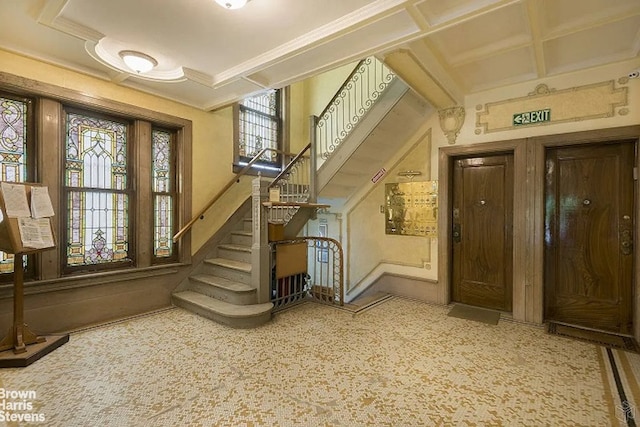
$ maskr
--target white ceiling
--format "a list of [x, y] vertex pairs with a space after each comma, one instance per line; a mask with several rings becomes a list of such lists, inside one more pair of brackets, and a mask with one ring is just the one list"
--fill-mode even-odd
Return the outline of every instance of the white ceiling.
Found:
[[[266, 88], [283, 86], [332, 68], [374, 54], [381, 58], [401, 48], [409, 51], [448, 94], [459, 102], [469, 93], [635, 58], [640, 53], [640, 0], [251, 0], [244, 9], [227, 10], [210, 0], [0, 0], [0, 48], [16, 52], [207, 110], [214, 109]], [[94, 59], [97, 47], [116, 58], [120, 50], [138, 50], [155, 58], [159, 63], [154, 73], [174, 81], [154, 81], [118, 70]]]

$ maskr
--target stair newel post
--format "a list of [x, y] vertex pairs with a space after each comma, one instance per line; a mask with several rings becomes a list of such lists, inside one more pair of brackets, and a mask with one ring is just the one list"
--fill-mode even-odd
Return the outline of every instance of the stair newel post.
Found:
[[309, 138], [311, 147], [309, 186], [309, 195], [308, 202], [313, 203], [317, 202], [317, 188], [316, 183], [318, 156], [319, 154], [317, 144], [317, 131], [318, 117], [314, 115], [311, 115], [309, 124], [310, 128]]
[[270, 302], [271, 274], [270, 275], [271, 265], [271, 257], [270, 248], [268, 240], [268, 225], [267, 210], [263, 205], [268, 199], [270, 181], [259, 176], [252, 181], [252, 222], [253, 226], [252, 235], [251, 257], [252, 261], [251, 284], [257, 291], [258, 303], [265, 303]]

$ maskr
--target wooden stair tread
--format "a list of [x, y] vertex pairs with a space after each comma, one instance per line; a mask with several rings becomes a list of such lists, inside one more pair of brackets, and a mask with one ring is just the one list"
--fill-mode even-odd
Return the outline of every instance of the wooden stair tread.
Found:
[[210, 259], [207, 259], [203, 262], [239, 271], [247, 272], [247, 273], [251, 272], [252, 267], [250, 263], [222, 258], [214, 258]]
[[245, 305], [237, 305], [229, 303], [192, 291], [187, 290], [173, 294], [173, 296], [211, 311], [232, 318], [236, 318], [258, 316], [270, 312], [273, 307], [273, 303], [268, 303]]
[[204, 274], [196, 274], [190, 276], [190, 279], [204, 283], [213, 286], [229, 290], [235, 292], [239, 293], [248, 292], [254, 292], [256, 289], [247, 284], [231, 280], [221, 277], [212, 275]]

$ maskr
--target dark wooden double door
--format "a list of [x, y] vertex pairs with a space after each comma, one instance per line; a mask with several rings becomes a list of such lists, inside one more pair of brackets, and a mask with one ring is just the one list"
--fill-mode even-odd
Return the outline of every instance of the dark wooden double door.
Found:
[[[632, 333], [634, 202], [633, 176], [635, 142], [622, 142], [553, 148], [547, 150], [545, 167], [544, 214], [544, 273], [544, 318], [548, 320], [625, 334]], [[506, 154], [454, 159], [452, 222], [453, 226], [452, 259], [452, 301], [505, 311], [512, 311], [513, 243], [513, 155]]]
[[550, 149], [547, 153], [545, 183], [544, 259], [545, 271], [545, 319], [623, 334], [632, 334], [633, 265], [634, 205], [633, 172], [635, 152], [635, 142], [617, 142], [615, 143]]

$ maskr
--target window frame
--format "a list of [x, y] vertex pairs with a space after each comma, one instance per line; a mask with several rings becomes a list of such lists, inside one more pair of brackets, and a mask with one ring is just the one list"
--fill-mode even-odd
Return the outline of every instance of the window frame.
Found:
[[[277, 96], [276, 103], [277, 101], [278, 116], [274, 116], [257, 111], [249, 107], [243, 106], [240, 102], [236, 102], [233, 106], [233, 160], [232, 169], [234, 173], [240, 172], [246, 165], [250, 158], [240, 156], [240, 124], [241, 110], [245, 110], [253, 112], [262, 116], [277, 120], [277, 150], [279, 150], [275, 162], [268, 162], [258, 161], [245, 173], [249, 175], [256, 175], [260, 174], [267, 177], [276, 177], [284, 168], [288, 159], [292, 157], [288, 152], [289, 146], [288, 130], [289, 101], [289, 87], [279, 89], [275, 89]], [[262, 94], [257, 94], [253, 96], [259, 96]], [[246, 99], [253, 98], [248, 96]]]
[[[20, 182], [35, 182], [35, 176], [37, 153], [36, 147], [37, 129], [36, 125], [37, 97], [27, 94], [17, 93], [6, 89], [0, 85], [0, 97], [17, 101], [26, 102], [27, 112], [25, 143], [26, 160], [25, 164], [26, 172], [25, 181], [17, 181]], [[24, 258], [26, 261], [26, 268], [23, 273], [26, 280], [34, 278], [35, 274], [35, 258], [34, 254], [29, 254]], [[15, 276], [14, 272], [8, 273], [0, 273], [0, 284], [13, 283]]]
[[[135, 229], [140, 225], [135, 222], [135, 215], [137, 203], [136, 193], [133, 185], [137, 175], [132, 164], [132, 143], [136, 142], [136, 138], [131, 121], [128, 119], [95, 111], [63, 106], [64, 132], [62, 155], [62, 161], [63, 169], [61, 190], [62, 194], [59, 210], [62, 221], [62, 237], [58, 243], [61, 256], [63, 274], [71, 274], [78, 272], [93, 272], [129, 268], [136, 265], [136, 242]], [[127, 245], [127, 260], [92, 264], [69, 265], [67, 251], [69, 240], [69, 230], [70, 212], [68, 206], [69, 194], [74, 191], [85, 193], [92, 191], [87, 187], [67, 187], [66, 182], [66, 156], [68, 121], [69, 114], [73, 114], [120, 123], [126, 127], [126, 152], [127, 158], [126, 169], [127, 183], [124, 190], [108, 189], [93, 189], [94, 192], [114, 194], [118, 193], [127, 195], [128, 201]]]
[[[177, 226], [176, 215], [178, 211], [178, 201], [179, 195], [177, 190], [178, 178], [176, 172], [177, 168], [176, 159], [177, 157], [175, 151], [176, 147], [177, 131], [159, 126], [152, 126], [151, 131], [151, 161], [150, 166], [151, 178], [151, 203], [152, 211], [155, 213], [155, 197], [160, 194], [172, 196], [172, 211], [174, 214], [171, 226], [171, 238], [178, 232]], [[155, 130], [170, 133], [169, 161], [171, 178], [169, 191], [161, 192], [156, 192], [153, 187], [153, 133]], [[166, 257], [158, 257], [155, 253], [155, 214], [152, 222], [151, 220], [152, 235], [150, 251], [151, 251], [153, 264], [162, 264], [175, 262], [178, 258], [178, 245], [171, 240], [172, 254]]]
[[47, 186], [56, 214], [53, 218], [52, 225], [54, 236], [61, 236], [66, 223], [61, 219], [66, 208], [63, 195], [64, 173], [65, 108], [84, 110], [130, 121], [135, 142], [129, 144], [133, 162], [128, 165], [136, 171], [133, 186], [136, 196], [135, 229], [131, 230], [131, 238], [135, 240], [134, 264], [127, 268], [107, 269], [103, 271], [63, 271], [62, 262], [66, 253], [66, 243], [59, 238], [57, 250], [48, 250], [34, 254], [34, 278], [49, 289], [91, 286], [101, 282], [100, 278], [113, 277], [110, 282], [120, 277], [127, 278], [150, 274], [147, 270], [160, 268], [164, 270], [191, 263], [191, 236], [189, 232], [176, 243], [176, 258], [171, 262], [156, 265], [152, 259], [152, 225], [141, 227], [149, 223], [148, 214], [151, 201], [150, 189], [151, 127], [156, 126], [175, 131], [176, 190], [179, 197], [176, 201], [178, 208], [174, 214], [174, 223], [177, 228], [191, 219], [192, 213], [192, 144], [193, 126], [191, 120], [117, 101], [96, 96], [0, 71], [0, 91], [19, 97], [27, 97], [34, 100], [35, 142], [33, 177], [29, 179]]

